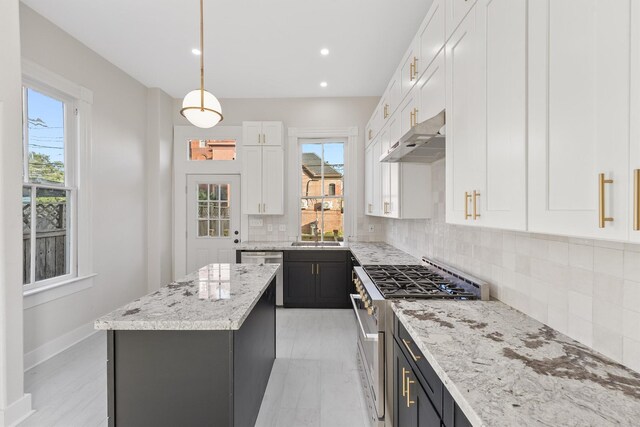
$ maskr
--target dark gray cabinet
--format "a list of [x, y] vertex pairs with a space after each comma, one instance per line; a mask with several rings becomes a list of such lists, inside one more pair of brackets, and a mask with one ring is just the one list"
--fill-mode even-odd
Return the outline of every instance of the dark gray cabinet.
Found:
[[394, 412], [394, 419], [396, 427], [470, 427], [471, 425], [435, 372], [416, 345], [400, 321], [395, 317], [393, 346], [394, 370], [393, 374]]
[[254, 426], [275, 358], [275, 279], [262, 296], [238, 330], [117, 330], [108, 332], [108, 423], [110, 427], [143, 426]]
[[322, 308], [349, 308], [349, 302], [348, 296], [350, 279], [348, 251], [338, 250], [331, 251], [303, 250], [285, 251], [284, 260], [284, 273], [283, 302], [285, 307]]

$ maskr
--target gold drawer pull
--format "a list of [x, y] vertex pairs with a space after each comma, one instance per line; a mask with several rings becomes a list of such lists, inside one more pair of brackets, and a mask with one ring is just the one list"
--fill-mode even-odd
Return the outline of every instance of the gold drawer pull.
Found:
[[421, 356], [418, 356], [414, 354], [409, 345], [412, 342], [404, 339], [402, 339], [402, 341], [413, 359], [416, 363], [420, 358], [421, 360]]
[[605, 201], [606, 195], [605, 188], [605, 184], [613, 184], [613, 179], [605, 179], [605, 174], [600, 172], [599, 177], [599, 228], [605, 228], [605, 223], [615, 220], [611, 217], [607, 217], [605, 213]]
[[409, 371], [407, 370], [403, 367], [402, 370], [402, 396], [405, 397], [406, 395], [406, 378]]
[[640, 231], [640, 169], [635, 169], [634, 172], [634, 231]]
[[410, 395], [410, 386], [411, 384], [415, 384], [415, 382], [409, 378], [408, 374], [407, 377], [406, 392], [406, 396], [407, 402], [406, 400], [407, 406], [408, 409], [412, 404], [415, 404], [415, 401], [411, 400]]
[[466, 220], [470, 218], [471, 216], [471, 214], [469, 212], [468, 206], [469, 200], [472, 196], [467, 192], [465, 192], [464, 213], [464, 219]]
[[480, 193], [474, 190], [473, 193], [473, 219], [475, 220], [481, 216], [481, 215], [477, 213], [477, 199], [479, 195], [480, 197]]

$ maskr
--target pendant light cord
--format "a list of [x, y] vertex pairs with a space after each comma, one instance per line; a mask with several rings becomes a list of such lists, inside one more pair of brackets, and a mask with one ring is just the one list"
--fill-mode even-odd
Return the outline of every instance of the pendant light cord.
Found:
[[204, 111], [204, 40], [203, 33], [204, 29], [203, 18], [203, 6], [204, 0], [200, 0], [200, 60], [200, 66], [201, 94], [200, 98], [201, 102], [201, 111]]

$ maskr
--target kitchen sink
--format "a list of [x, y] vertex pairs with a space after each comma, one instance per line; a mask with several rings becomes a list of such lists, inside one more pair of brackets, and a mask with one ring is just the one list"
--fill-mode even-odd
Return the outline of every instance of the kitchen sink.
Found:
[[294, 242], [293, 241], [292, 246], [299, 247], [321, 247], [325, 246], [332, 247], [342, 246], [342, 242], [334, 242], [336, 241], [328, 242], [324, 242], [304, 241], [300, 241], [298, 242]]

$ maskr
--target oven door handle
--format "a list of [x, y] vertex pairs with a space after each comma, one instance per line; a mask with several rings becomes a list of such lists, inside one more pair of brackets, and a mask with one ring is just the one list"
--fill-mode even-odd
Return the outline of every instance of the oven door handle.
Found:
[[353, 306], [355, 315], [359, 325], [362, 335], [366, 341], [378, 341], [378, 333], [372, 334], [368, 334], [365, 332], [363, 324], [359, 314], [359, 310], [356, 303], [356, 299], [361, 300], [361, 296], [357, 294], [350, 294], [350, 298]]

